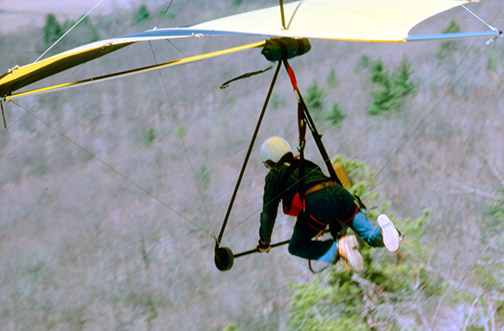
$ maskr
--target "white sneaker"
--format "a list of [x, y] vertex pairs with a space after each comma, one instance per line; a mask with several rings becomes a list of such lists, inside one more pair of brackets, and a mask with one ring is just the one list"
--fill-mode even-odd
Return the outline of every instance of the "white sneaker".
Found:
[[338, 255], [342, 257], [356, 272], [363, 272], [363, 260], [361, 255], [358, 249], [358, 241], [354, 235], [347, 235], [339, 239], [338, 244]]
[[393, 252], [397, 251], [399, 248], [399, 234], [396, 228], [390, 219], [386, 215], [382, 214], [378, 216], [377, 221], [381, 229], [382, 236], [384, 245], [388, 251]]

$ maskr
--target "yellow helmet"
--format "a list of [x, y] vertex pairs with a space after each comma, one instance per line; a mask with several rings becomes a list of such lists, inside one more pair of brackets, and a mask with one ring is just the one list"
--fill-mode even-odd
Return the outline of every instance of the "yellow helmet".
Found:
[[262, 145], [260, 151], [260, 158], [263, 163], [267, 161], [271, 161], [276, 164], [286, 153], [291, 152], [291, 149], [287, 141], [280, 137], [269, 137]]

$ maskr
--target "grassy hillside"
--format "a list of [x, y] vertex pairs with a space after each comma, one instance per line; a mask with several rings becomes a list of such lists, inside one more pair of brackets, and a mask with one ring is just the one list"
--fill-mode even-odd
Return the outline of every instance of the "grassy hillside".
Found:
[[[19, 100], [19, 106], [4, 103], [9, 130], [0, 134], [0, 281], [0, 324], [11, 330], [122, 329], [220, 330], [232, 324], [247, 330], [289, 330], [293, 291], [288, 283], [311, 284], [316, 279], [327, 285], [328, 272], [319, 279], [308, 271], [306, 262], [290, 256], [284, 248], [237, 259], [231, 271], [219, 272], [213, 264], [214, 235], [218, 233], [272, 76], [272, 71], [218, 89], [225, 80], [271, 65], [255, 49], [238, 54], [97, 85]], [[430, 249], [423, 262], [429, 271], [450, 285], [450, 296], [437, 291], [413, 304], [395, 305], [397, 315], [407, 315], [420, 306], [425, 309], [425, 320], [403, 320], [403, 328], [461, 329], [466, 328], [497, 330], [503, 329], [504, 280], [502, 194], [504, 185], [503, 90], [503, 40], [486, 45], [483, 39], [402, 44], [373, 44], [313, 40], [309, 54], [291, 61], [304, 96], [319, 102], [311, 109], [329, 153], [364, 162], [375, 174], [376, 190], [382, 194], [371, 205], [391, 204], [388, 212], [400, 220], [421, 218], [425, 209], [431, 210], [417, 244]], [[282, 71], [244, 178], [222, 243], [237, 252], [255, 247], [266, 168], [257, 160], [260, 143], [271, 135], [283, 135], [294, 147], [297, 143], [296, 102], [286, 74]], [[149, 17], [136, 16], [138, 8], [105, 16], [91, 16], [87, 25], [80, 26], [55, 48], [51, 54], [88, 42], [97, 33], [104, 38], [160, 27], [181, 26], [274, 4], [270, 1], [177, 1], [161, 16], [164, 3], [148, 2]], [[256, 41], [252, 38], [204, 39], [137, 44], [34, 85], [40, 86], [123, 70]], [[372, 116], [368, 110], [383, 87], [372, 80], [374, 64], [381, 62], [390, 78], [405, 60], [410, 66], [409, 81], [417, 87], [402, 98], [391, 109]], [[46, 49], [42, 28], [0, 36], [0, 65], [5, 69], [32, 62]], [[462, 31], [481, 29], [481, 24], [460, 8], [428, 20], [415, 28], [414, 33], [438, 33], [448, 28], [453, 19]], [[499, 1], [489, 0], [470, 8], [494, 26], [504, 27], [504, 8]], [[293, 220], [283, 215], [278, 218], [273, 239], [280, 241], [290, 237]], [[314, 143], [309, 138], [307, 155], [321, 163]], [[376, 253], [376, 265], [385, 265], [390, 257]], [[334, 108], [344, 115], [335, 123]], [[414, 246], [407, 249], [408, 254], [417, 254]], [[65, 19], [54, 14], [63, 27]]]

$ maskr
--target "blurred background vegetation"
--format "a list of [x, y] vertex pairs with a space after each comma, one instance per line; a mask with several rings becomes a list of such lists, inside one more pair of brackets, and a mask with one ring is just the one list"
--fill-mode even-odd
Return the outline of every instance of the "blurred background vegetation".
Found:
[[[374, 44], [312, 40], [312, 51], [291, 61], [303, 94], [331, 155], [344, 164], [352, 181], [351, 190], [360, 195], [370, 209], [370, 220], [385, 211], [407, 236], [398, 255], [361, 245], [366, 271], [356, 275], [339, 264], [313, 276], [305, 261], [289, 256], [285, 248], [237, 259], [231, 271], [219, 272], [213, 262], [214, 234], [218, 232], [271, 78], [271, 72], [234, 83], [223, 91], [219, 84], [245, 72], [262, 69], [270, 64], [255, 50], [139, 76], [20, 100], [20, 107], [5, 103], [9, 131], [0, 134], [0, 325], [7, 330], [351, 330], [502, 330], [504, 326], [504, 201], [503, 106], [504, 48], [501, 39], [487, 46], [484, 39], [400, 44]], [[268, 0], [174, 1], [171, 7], [168, 1], [131, 1], [130, 6], [105, 15], [92, 14], [51, 50], [52, 54], [93, 41], [159, 27], [184, 26], [227, 15], [277, 4]], [[142, 43], [73, 69], [35, 85], [40, 86], [105, 74], [252, 42], [254, 38], [202, 39]], [[41, 12], [43, 24], [0, 35], [0, 62], [4, 69], [32, 62], [84, 14]], [[265, 169], [253, 156], [247, 170], [222, 243], [237, 252], [253, 248], [256, 243]], [[267, 136], [282, 135], [295, 147], [297, 141], [296, 102], [286, 75], [281, 73], [254, 150]], [[459, 8], [430, 19], [413, 30], [415, 34], [480, 30], [482, 25]], [[504, 26], [504, 7], [497, 1], [490, 0], [470, 7], [491, 24]], [[279, 241], [289, 238], [294, 220], [280, 214], [273, 238]], [[307, 156], [322, 165], [313, 141], [308, 141]]]

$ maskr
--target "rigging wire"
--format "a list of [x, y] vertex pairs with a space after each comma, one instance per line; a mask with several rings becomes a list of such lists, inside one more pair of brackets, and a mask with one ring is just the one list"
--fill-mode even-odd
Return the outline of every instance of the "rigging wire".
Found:
[[41, 58], [55, 46], [82, 21], [97, 7], [105, 0], [101, 0], [83, 16], [67, 31], [55, 42], [44, 52], [32, 63], [34, 63], [38, 62]]
[[[422, 119], [422, 113], [408, 126], [399, 140], [399, 142], [393, 150], [393, 151], [382, 166], [376, 173], [376, 175], [380, 174], [389, 164], [392, 160], [402, 149], [406, 144], [412, 138], [434, 113], [437, 110], [438, 106], [442, 104], [444, 100], [452, 91], [454, 86], [458, 84], [472, 68], [469, 66], [458, 79], [454, 83], [453, 87], [449, 89], [444, 94], [430, 109]], [[464, 54], [463, 58], [456, 66], [457, 70], [465, 59], [467, 54], [472, 50], [473, 46]], [[439, 90], [440, 90], [449, 83], [449, 76], [448, 79], [440, 86]]]
[[[171, 0], [169, 4], [166, 6], [165, 7], [162, 11], [162, 15], [166, 15], [166, 14], [171, 6], [173, 4], [174, 0]], [[161, 19], [161, 17], [158, 22], [159, 23], [155, 25], [153, 29], [153, 30], [157, 29], [158, 25], [159, 26]]]
[[140, 185], [116, 169], [111, 165], [91, 152], [81, 145], [74, 140], [70, 138], [60, 131], [36, 115], [36, 114], [22, 106], [15, 101], [11, 100], [11, 102], [22, 109], [27, 113], [50, 129], [74, 145], [110, 170], [115, 173], [147, 195], [157, 201], [177, 215], [194, 226], [202, 231], [207, 232], [206, 229], [203, 228], [194, 221], [191, 220], [178, 211], [171, 207], [165, 202], [151, 192], [144, 188]]
[[[422, 115], [421, 113], [406, 129], [400, 139], [400, 141], [393, 150], [393, 151], [384, 164], [375, 174], [378, 175], [387, 167], [392, 160], [413, 136], [426, 122], [430, 116], [434, 113], [437, 108], [444, 100], [449, 94], [453, 88], [452, 88], [447, 91], [437, 103], [428, 111], [423, 119], [420, 119]], [[472, 45], [464, 54], [459, 62], [455, 66], [456, 72], [458, 69], [462, 64], [468, 57], [468, 55], [474, 48], [479, 41], [475, 41]], [[473, 67], [469, 66], [463, 73], [455, 82], [452, 86], [456, 86], [465, 76], [469, 71]], [[443, 87], [448, 84], [450, 76], [445, 81], [441, 86], [439, 90]], [[494, 18], [495, 19], [500, 16], [500, 15], [504, 9], [503, 9], [497, 13]], [[414, 125], [419, 121], [420, 121], [416, 126]]]
[[[179, 135], [181, 141], [184, 149], [185, 154], [191, 170], [199, 196], [201, 200], [206, 217], [207, 222], [205, 223], [209, 224], [209, 214], [208, 210], [203, 194], [201, 190], [200, 185], [198, 185], [196, 173], [189, 154], [188, 150], [187, 145], [183, 136], [184, 135]], [[165, 80], [160, 71], [158, 71], [159, 76], [170, 108], [173, 118], [177, 128], [177, 130], [181, 131], [181, 125], [179, 121], [176, 113], [171, 101], [166, 84]], [[153, 55], [156, 65], [158, 63], [156, 55], [154, 50], [150, 41], [149, 40], [149, 45]], [[211, 231], [206, 231], [204, 232], [208, 233]]]
[[[226, 90], [225, 89], [221, 91], [234, 103], [246, 113], [253, 119], [256, 120], [256, 117], [244, 106], [233, 96]], [[212, 76], [208, 74], [203, 70], [202, 70], [200, 66], [194, 63], [193, 62], [193, 66], [195, 66], [199, 72], [203, 74], [206, 78], [208, 80], [216, 87], [220, 89], [221, 83], [218, 83]], [[184, 57], [188, 56], [170, 40], [166, 40], [168, 43]], [[268, 127], [263, 125], [263, 129], [266, 130], [269, 135], [273, 135], [272, 131], [267, 128]]]
[[463, 8], [472, 15], [478, 20], [490, 29], [494, 31], [498, 31], [498, 29], [492, 26], [485, 21], [479, 16], [477, 15], [466, 6], [463, 4], [460, 6]]
[[[29, 114], [29, 113], [25, 111], [20, 117], [15, 120], [8, 126], [7, 130], [12, 128], [13, 127], [24, 118]], [[45, 99], [49, 97], [48, 93], [47, 95], [41, 97], [35, 105], [30, 108], [30, 111], [32, 111], [36, 108], [37, 108], [43, 103]], [[76, 68], [63, 80], [67, 80], [75, 74], [82, 68], [88, 64], [84, 63]], [[12, 102], [12, 99], [7, 101]], [[23, 107], [20, 108], [23, 109]]]

